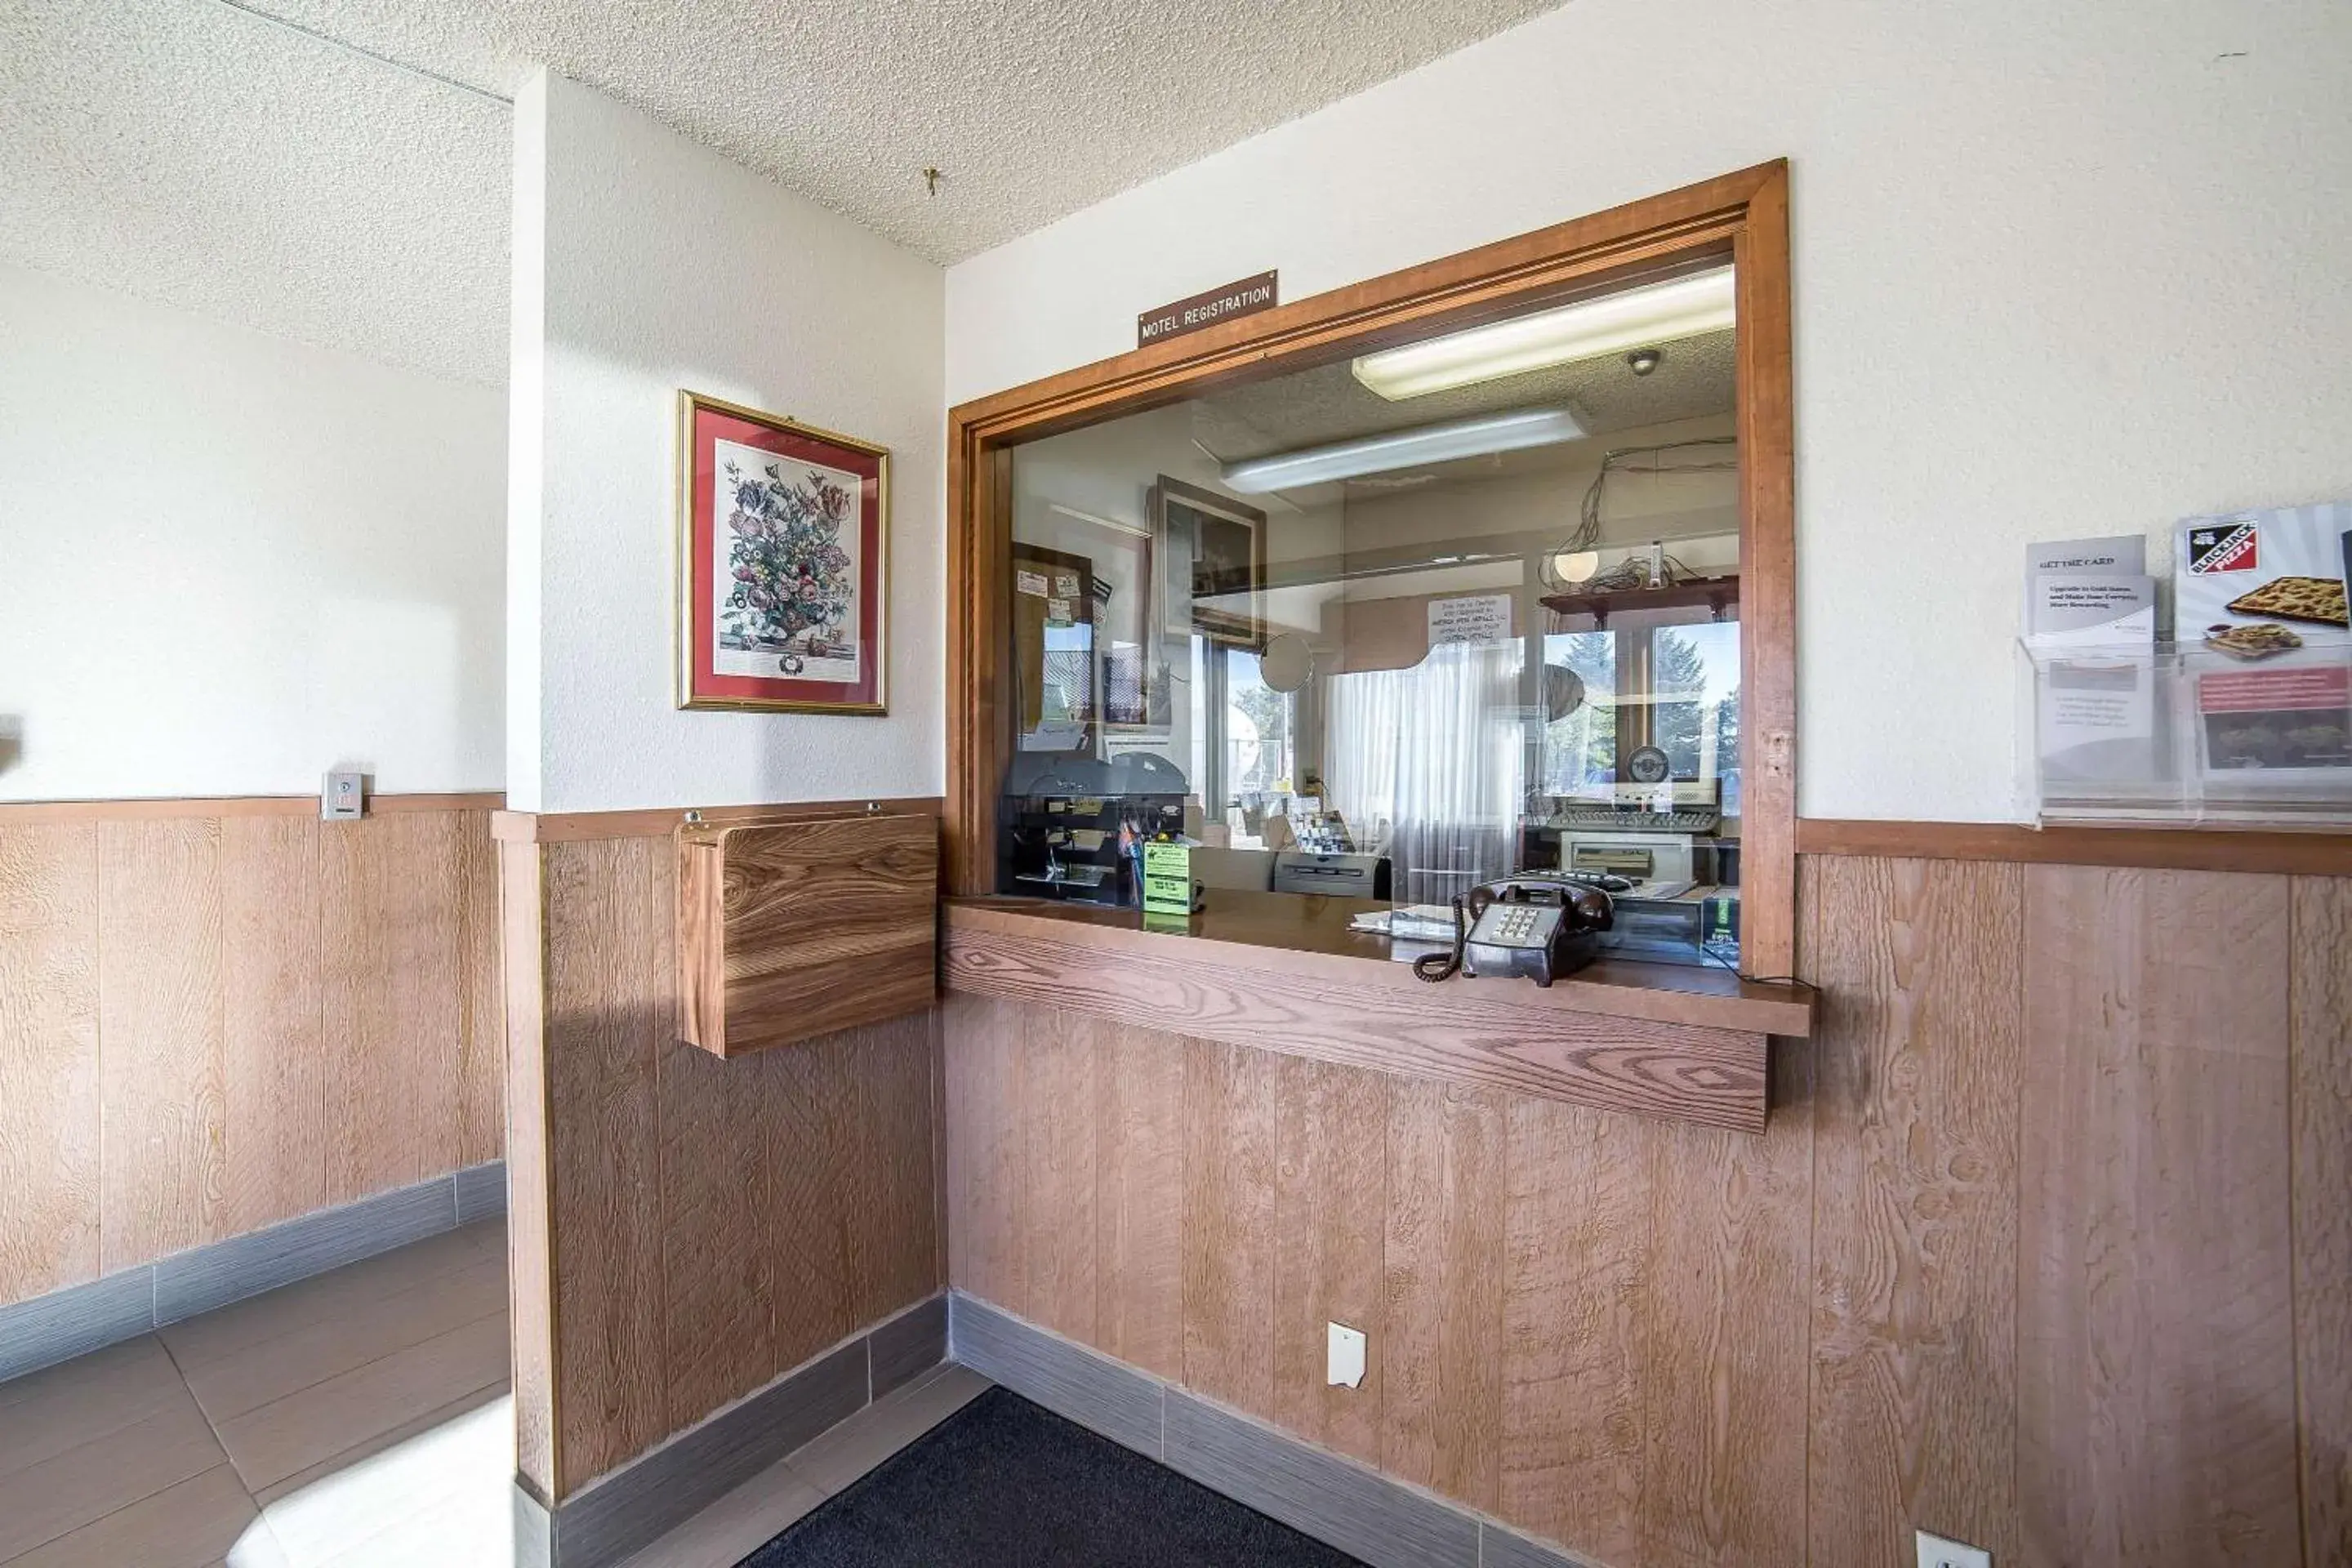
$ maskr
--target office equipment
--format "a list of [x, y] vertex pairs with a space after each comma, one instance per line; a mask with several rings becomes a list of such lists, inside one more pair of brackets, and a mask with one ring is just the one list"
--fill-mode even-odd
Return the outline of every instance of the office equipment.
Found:
[[1684, 835], [1713, 834], [1720, 826], [1719, 783], [1685, 780], [1667, 785], [1624, 784], [1610, 786], [1606, 795], [1577, 795], [1558, 799], [1548, 826], [1570, 832], [1648, 832]]
[[1567, 832], [1560, 836], [1559, 868], [1563, 872], [1608, 873], [1622, 876], [1633, 881], [1675, 880], [1688, 881], [1694, 879], [1695, 843], [1693, 835], [1614, 832]]
[[[1540, 987], [1589, 963], [1598, 953], [1597, 933], [1607, 930], [1614, 920], [1611, 895], [1586, 879], [1518, 878], [1476, 886], [1454, 902], [1457, 930], [1452, 949], [1415, 959], [1414, 974], [1426, 981], [1443, 981], [1465, 969], [1472, 977], [1518, 975], [1533, 979]], [[1459, 922], [1472, 922], [1465, 934]]]
[[1345, 853], [1318, 853], [1308, 849], [1285, 850], [1276, 857], [1273, 878], [1273, 891], [1385, 900], [1391, 897], [1391, 866], [1388, 857]]
[[912, 815], [820, 818], [724, 826], [693, 824], [678, 829], [676, 929], [679, 1037], [715, 1055], [730, 1058], [922, 1010], [936, 1000], [939, 822], [935, 816]]

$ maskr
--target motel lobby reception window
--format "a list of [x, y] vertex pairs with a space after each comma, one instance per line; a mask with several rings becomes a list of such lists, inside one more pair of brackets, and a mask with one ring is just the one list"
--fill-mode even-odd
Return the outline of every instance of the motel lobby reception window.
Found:
[[1732, 268], [1721, 262], [1103, 421], [1011, 447], [1003, 783], [996, 817], [996, 890], [1003, 896], [1134, 908], [1142, 904], [1148, 845], [1184, 846], [1196, 903], [1279, 909], [1280, 900], [1329, 899], [1400, 940], [1445, 938], [1454, 900], [1505, 879], [1570, 874], [1612, 893], [1612, 957], [1737, 966], [1740, 869], [1741, 531]]

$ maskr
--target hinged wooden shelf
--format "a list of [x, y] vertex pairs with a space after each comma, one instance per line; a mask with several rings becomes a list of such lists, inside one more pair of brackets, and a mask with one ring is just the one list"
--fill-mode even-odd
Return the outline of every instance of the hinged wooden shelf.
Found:
[[681, 1038], [721, 1057], [738, 1056], [922, 1010], [937, 999], [938, 819], [932, 815], [877, 816], [728, 825], [690, 825], [678, 829], [677, 934]]
[[1749, 984], [1727, 972], [1604, 961], [1546, 989], [1520, 980], [1418, 981], [1408, 964], [1389, 959], [1386, 939], [1347, 930], [1350, 916], [1377, 903], [1217, 890], [1185, 934], [1145, 931], [1135, 911], [1004, 899], [950, 900], [945, 911], [944, 974], [948, 988], [1046, 1003], [1179, 1033], [1412, 1076], [1455, 1079], [1644, 1116], [1759, 1132], [1766, 1123], [1769, 1036], [1805, 1037], [1812, 1031], [1813, 998], [1801, 989]]

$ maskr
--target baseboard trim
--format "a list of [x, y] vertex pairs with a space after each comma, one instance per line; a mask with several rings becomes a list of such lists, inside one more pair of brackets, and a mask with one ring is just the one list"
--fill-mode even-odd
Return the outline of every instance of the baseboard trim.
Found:
[[1461, 1504], [1399, 1480], [1065, 1338], [960, 1290], [949, 1299], [949, 1359], [1232, 1499], [1378, 1568], [1595, 1568], [1599, 1565], [1528, 1536]]
[[172, 1255], [82, 1284], [0, 1308], [0, 1383], [197, 1315], [506, 1211], [504, 1162], [492, 1162]]
[[772, 1464], [948, 1357], [949, 1311], [945, 1295], [934, 1295], [865, 1329], [562, 1500], [552, 1510], [541, 1508], [517, 1481], [517, 1563], [555, 1568], [604, 1568], [624, 1561]]

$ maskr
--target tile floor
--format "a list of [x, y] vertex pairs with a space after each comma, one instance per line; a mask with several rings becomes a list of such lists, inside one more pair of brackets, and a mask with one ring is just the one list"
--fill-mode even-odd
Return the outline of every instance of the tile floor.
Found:
[[[462, 1228], [0, 1385], [0, 1568], [510, 1568], [513, 1457], [503, 1224], [496, 1220]], [[900, 1389], [764, 1472], [638, 1554], [629, 1568], [726, 1568], [976, 1395], [988, 1381], [960, 1367], [943, 1367]]]

